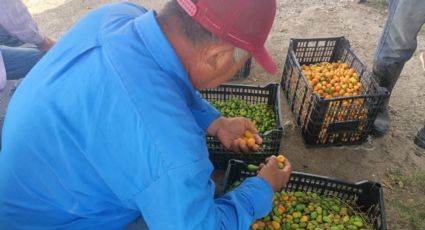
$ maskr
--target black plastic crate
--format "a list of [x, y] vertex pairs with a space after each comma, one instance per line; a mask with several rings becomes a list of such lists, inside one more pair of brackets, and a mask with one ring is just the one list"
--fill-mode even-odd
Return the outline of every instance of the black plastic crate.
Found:
[[[341, 181], [333, 178], [300, 172], [293, 172], [290, 177], [288, 184], [283, 190], [289, 192], [293, 192], [297, 191], [304, 192], [313, 192], [319, 195], [337, 197], [343, 201], [355, 203], [358, 208], [363, 212], [367, 213], [373, 224], [375, 230], [386, 230], [387, 228], [386, 217], [384, 205], [384, 198], [382, 186], [379, 183], [366, 180], [352, 183]], [[248, 171], [246, 165], [243, 161], [231, 159], [229, 162], [225, 175], [222, 188], [221, 195], [225, 193], [234, 182], [238, 180], [242, 180], [248, 177], [255, 176], [256, 173]]]
[[[291, 39], [281, 81], [281, 86], [288, 101], [297, 123], [301, 130], [302, 135], [307, 146], [323, 146], [336, 145], [359, 144], [365, 141], [372, 130], [372, 126], [379, 110], [383, 105], [383, 101], [389, 94], [385, 89], [379, 86], [373, 76], [351, 49], [348, 40], [343, 37], [337, 37], [333, 38], [305, 39]], [[361, 94], [356, 96], [329, 98], [329, 99], [322, 98], [316, 93], [315, 93], [301, 69], [301, 65], [325, 62], [332, 62], [343, 61], [356, 70], [363, 87]]]
[[232, 80], [239, 80], [247, 78], [249, 76], [251, 68], [252, 58], [249, 58], [244, 65], [242, 69], [241, 69], [233, 76]]
[[271, 106], [276, 116], [276, 123], [273, 129], [260, 134], [263, 140], [260, 151], [249, 153], [238, 154], [224, 148], [218, 138], [207, 135], [207, 142], [210, 158], [216, 169], [225, 169], [229, 160], [234, 158], [256, 163], [260, 163], [268, 156], [278, 153], [283, 130], [282, 125], [282, 116], [280, 106], [280, 86], [276, 83], [271, 83], [265, 86], [259, 86], [236, 84], [224, 84], [216, 88], [203, 90], [202, 89], [201, 94], [207, 101], [224, 101], [235, 98], [241, 99], [253, 104], [257, 104], [262, 103]]

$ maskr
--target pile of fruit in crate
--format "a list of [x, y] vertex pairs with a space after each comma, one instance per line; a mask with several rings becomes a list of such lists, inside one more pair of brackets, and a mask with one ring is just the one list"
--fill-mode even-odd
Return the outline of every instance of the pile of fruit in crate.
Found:
[[315, 64], [306, 65], [302, 65], [302, 70], [312, 88], [319, 96], [327, 99], [335, 97], [342, 97], [355, 96], [360, 94], [362, 90], [363, 86], [355, 69], [349, 67], [347, 63], [346, 63], [340, 61], [331, 63], [327, 62], [323, 62]]
[[368, 109], [364, 107], [365, 98], [351, 98], [360, 95], [364, 89], [363, 85], [360, 81], [359, 76], [354, 68], [350, 68], [348, 64], [340, 61], [337, 62], [324, 62], [307, 65], [302, 65], [302, 70], [314, 92], [318, 94], [322, 98], [328, 99], [337, 98], [351, 97], [346, 99], [332, 101], [330, 102], [326, 113], [324, 119], [321, 133], [319, 135], [319, 139], [322, 143], [328, 141], [332, 143], [334, 139], [340, 138], [340, 134], [333, 134], [329, 137], [327, 131], [330, 124], [337, 122], [352, 121], [350, 120], [360, 121], [358, 131], [356, 134], [343, 133], [342, 141], [355, 141], [360, 139], [363, 130], [365, 127], [368, 116]]
[[[327, 62], [323, 62], [315, 64], [306, 65], [302, 65], [302, 70], [314, 92], [318, 94], [320, 97], [328, 99], [338, 97], [348, 97], [360, 95], [363, 88], [363, 86], [359, 79], [359, 77], [354, 68], [350, 68], [347, 63], [346, 63], [340, 61], [331, 63]], [[330, 121], [359, 120], [366, 119], [368, 110], [363, 108], [364, 98], [358, 98], [356, 99], [348, 99], [340, 101], [334, 101], [329, 103], [328, 111], [332, 111], [325, 116], [325, 124]]]
[[211, 104], [216, 108], [226, 117], [244, 117], [248, 118], [255, 123], [259, 133], [263, 133], [269, 130], [272, 130], [276, 125], [276, 116], [273, 110], [269, 105], [260, 103], [258, 104], [251, 104], [244, 100], [236, 98], [231, 99], [226, 101], [211, 101]]
[[[261, 219], [254, 222], [251, 226], [251, 230], [267, 230], [282, 229], [287, 230], [291, 229], [296, 230], [300, 229], [315, 230], [366, 230], [373, 229], [371, 222], [367, 214], [356, 210], [354, 207], [356, 205], [345, 202], [336, 197], [321, 196], [313, 192], [305, 192], [297, 191], [293, 192], [282, 191], [274, 193], [272, 210], [268, 215]], [[278, 168], [283, 169], [285, 165], [285, 157], [281, 154], [276, 157], [278, 164]], [[238, 187], [243, 182], [240, 180], [235, 180], [229, 187], [229, 191]], [[259, 168], [257, 165], [247, 164], [247, 170], [253, 172], [258, 172]]]
[[293, 229], [322, 230], [342, 230], [346, 229], [350, 230], [369, 229], [373, 229], [371, 222], [366, 214], [357, 211], [349, 204], [343, 202], [339, 199], [334, 197], [324, 197], [312, 192], [288, 192], [283, 191], [275, 193], [273, 200], [273, 210], [265, 217], [256, 221], [251, 225], [251, 229], [256, 230], [265, 229]]

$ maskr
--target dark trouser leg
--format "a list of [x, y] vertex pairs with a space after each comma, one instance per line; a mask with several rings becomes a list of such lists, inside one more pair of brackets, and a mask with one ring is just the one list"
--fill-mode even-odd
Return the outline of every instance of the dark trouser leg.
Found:
[[6, 75], [8, 80], [14, 80], [22, 78], [26, 76], [26, 75], [32, 68], [43, 56], [44, 52], [35, 48], [25, 48], [15, 47], [1, 46], [0, 44], [0, 50], [2, 54], [6, 71]]
[[[380, 85], [386, 88], [391, 93], [399, 77], [405, 62], [411, 58], [417, 46], [417, 35], [425, 21], [425, 1], [421, 0], [389, 0], [389, 12], [384, 31], [383, 31], [375, 56], [373, 71]], [[384, 102], [384, 108], [380, 111], [374, 124], [374, 135], [379, 136], [384, 134], [389, 130], [390, 124], [390, 118], [388, 112], [388, 107], [389, 99]]]
[[[391, 64], [393, 65], [382, 66], [374, 65], [373, 71], [376, 78], [380, 86], [385, 88], [391, 93], [398, 79], [403, 68], [404, 64]], [[388, 131], [390, 126], [389, 107], [388, 108], [390, 97], [388, 98], [384, 100], [384, 104], [381, 110], [380, 110], [374, 123], [373, 131], [375, 136], [382, 136]]]

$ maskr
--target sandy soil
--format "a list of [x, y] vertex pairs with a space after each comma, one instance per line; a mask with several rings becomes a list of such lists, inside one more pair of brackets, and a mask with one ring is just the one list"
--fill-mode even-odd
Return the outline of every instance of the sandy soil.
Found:
[[[412, 140], [425, 120], [425, 74], [421, 67], [418, 56], [420, 51], [425, 49], [425, 37], [422, 32], [418, 39], [418, 48], [412, 59], [407, 62], [392, 96], [390, 105], [393, 122], [389, 135], [378, 139], [371, 139], [363, 145], [347, 147], [313, 148], [305, 148], [299, 130], [294, 121], [284, 98], [284, 117], [285, 121], [284, 134], [282, 141], [282, 150], [291, 161], [297, 171], [302, 171], [339, 178], [350, 181], [369, 180], [384, 182], [388, 180], [388, 173], [395, 169], [400, 169], [406, 173], [425, 168], [425, 157], [420, 155], [425, 152], [416, 148]], [[284, 0], [278, 2], [278, 11], [273, 30], [268, 40], [267, 45], [278, 62], [281, 74], [290, 38], [305, 38], [343, 36], [349, 39], [353, 49], [363, 62], [370, 66], [386, 17], [385, 12], [371, 7], [367, 4], [359, 4], [353, 0]], [[44, 32], [48, 35], [58, 39], [82, 16], [94, 8], [110, 1], [104, 0], [51, 0], [47, 1], [35, 0], [27, 0], [31, 11], [35, 13], [35, 18]], [[255, 62], [247, 80], [238, 81], [253, 84], [264, 84], [268, 82], [280, 82], [280, 74], [273, 76], [265, 74]], [[159, 9], [167, 0], [146, 1], [134, 1], [150, 8]], [[1, 92], [3, 110], [7, 104], [9, 92], [16, 83], [12, 82], [6, 91]], [[391, 209], [391, 190], [385, 188], [387, 209]], [[390, 216], [391, 212], [388, 217], [391, 229], [398, 229], [395, 224], [397, 220]]]

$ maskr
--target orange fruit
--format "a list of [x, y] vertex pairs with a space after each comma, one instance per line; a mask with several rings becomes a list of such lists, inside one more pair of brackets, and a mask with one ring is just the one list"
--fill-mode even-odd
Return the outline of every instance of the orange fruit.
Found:
[[253, 136], [253, 134], [251, 130], [247, 130], [244, 132], [244, 136], [248, 138], [252, 138]]
[[254, 138], [253, 137], [249, 137], [251, 138], [248, 138], [246, 142], [247, 146], [251, 148], [252, 147], [256, 144], [256, 142]]
[[285, 157], [282, 155], [278, 155], [276, 158], [277, 161], [283, 163], [285, 162]]

